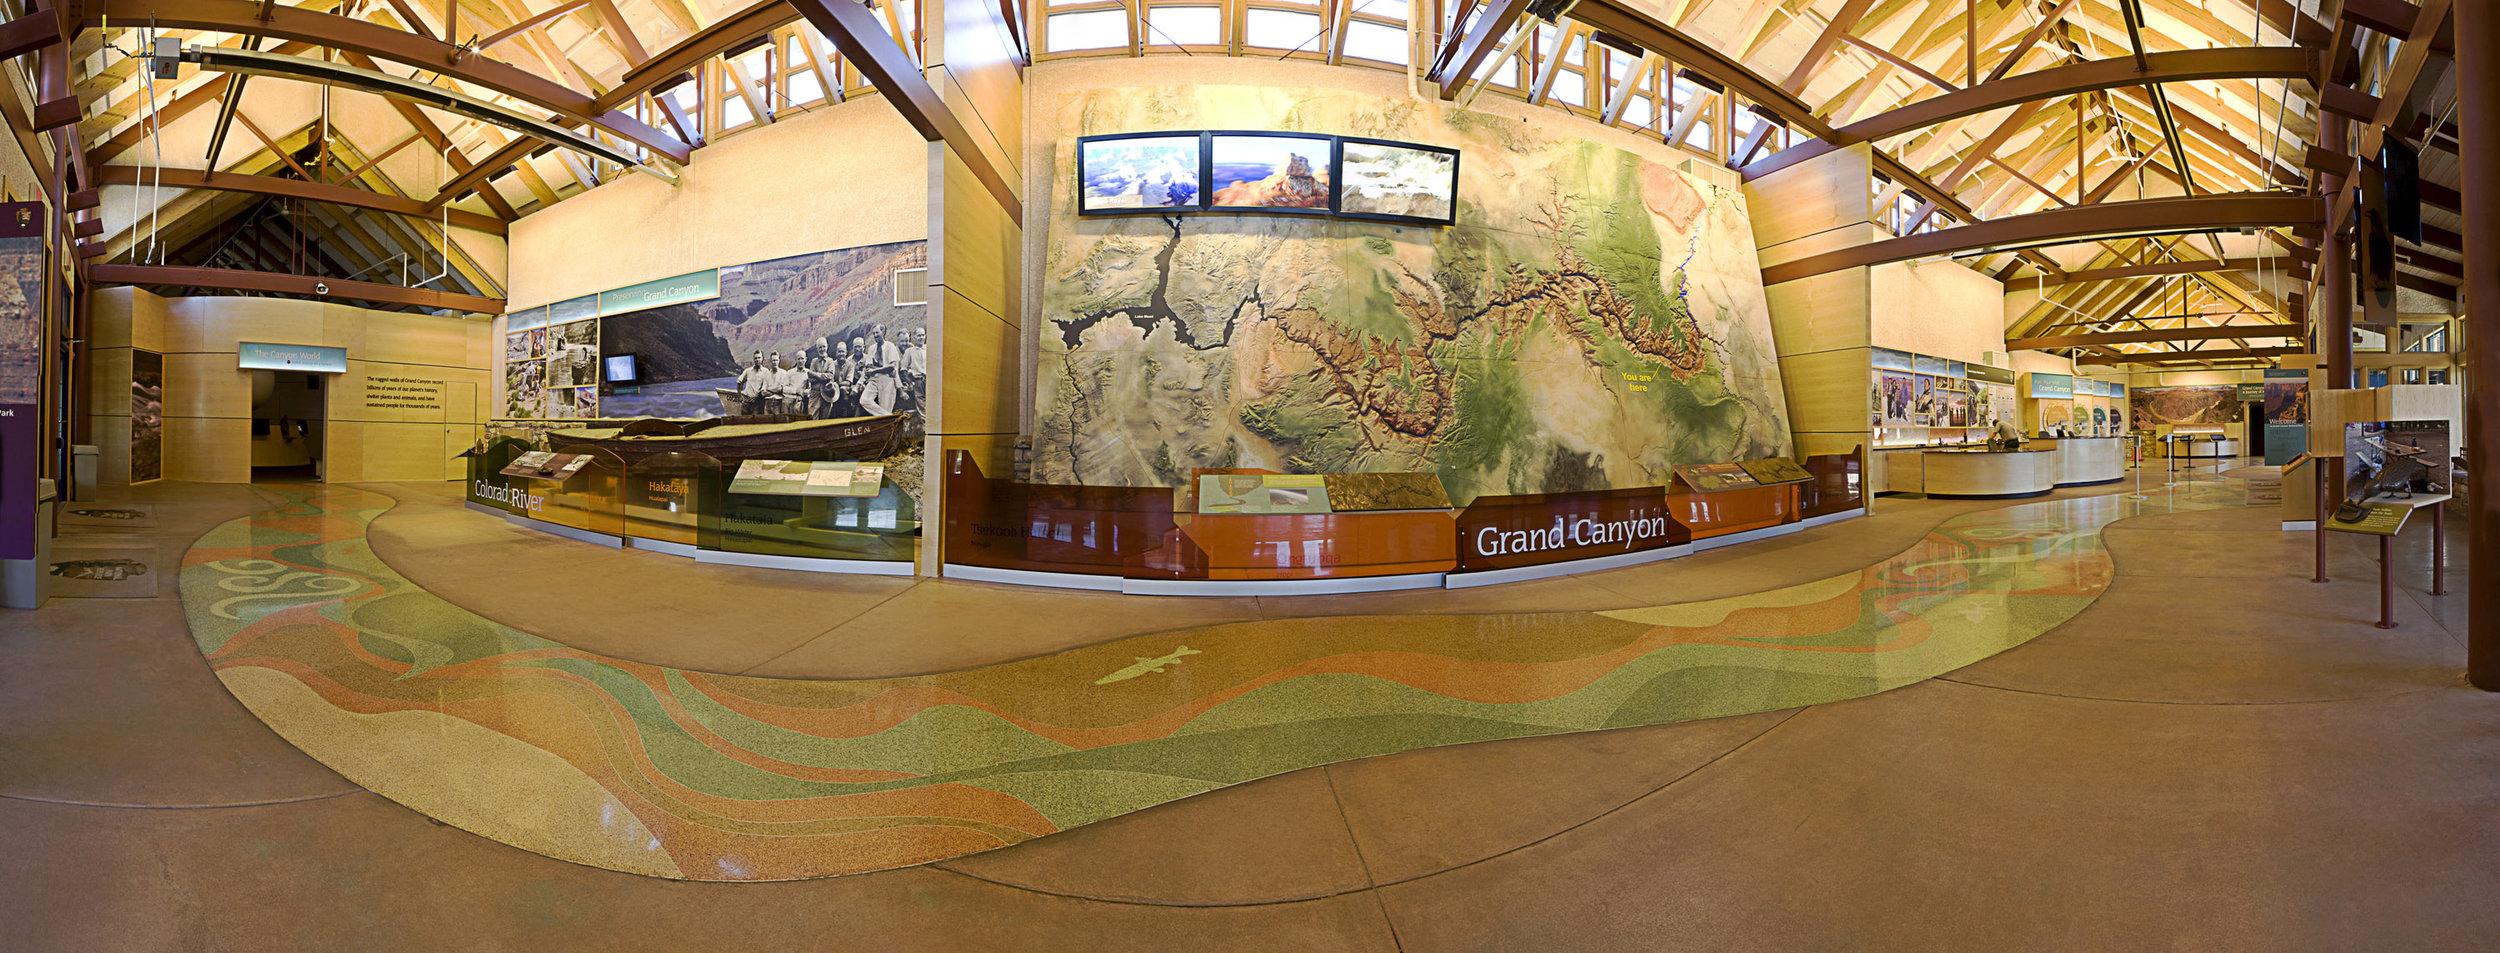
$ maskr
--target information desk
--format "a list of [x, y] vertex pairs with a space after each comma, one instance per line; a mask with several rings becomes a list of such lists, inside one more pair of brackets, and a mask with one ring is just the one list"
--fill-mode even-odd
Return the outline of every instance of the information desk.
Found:
[[2059, 486], [2076, 486], [2109, 483], [2123, 478], [2126, 468], [2126, 437], [2070, 437], [2033, 440], [2025, 444], [2026, 449], [2036, 448], [2053, 450], [2057, 457], [2057, 475], [2054, 483]]
[[2033, 496], [2050, 492], [2058, 481], [2061, 453], [2054, 448], [2030, 448], [2014, 451], [1958, 450], [1928, 450], [1921, 455], [1924, 491], [1931, 496], [1991, 498]]

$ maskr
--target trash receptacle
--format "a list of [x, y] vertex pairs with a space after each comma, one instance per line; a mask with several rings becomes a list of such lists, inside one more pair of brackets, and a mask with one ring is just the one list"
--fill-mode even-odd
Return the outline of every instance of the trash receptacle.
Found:
[[98, 467], [99, 448], [92, 445], [72, 445], [71, 493], [68, 498], [72, 501], [97, 501]]

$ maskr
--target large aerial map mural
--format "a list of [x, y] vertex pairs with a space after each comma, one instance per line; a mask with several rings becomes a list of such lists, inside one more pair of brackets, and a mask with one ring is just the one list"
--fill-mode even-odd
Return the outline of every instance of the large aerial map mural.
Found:
[[[1044, 268], [1035, 445], [1036, 480], [1107, 485], [1179, 485], [1194, 467], [1264, 467], [1291, 472], [1438, 471], [1454, 497], [1665, 484], [1674, 465], [1788, 455], [1791, 442], [1756, 254], [1742, 194], [1623, 150], [1539, 133], [1534, 123], [1339, 90], [1197, 86], [1093, 90], [1067, 98]], [[1212, 126], [1331, 133], [1434, 143], [1463, 151], [1458, 225], [1438, 228], [1261, 214], [1077, 219], [1070, 147], [1076, 135]]]

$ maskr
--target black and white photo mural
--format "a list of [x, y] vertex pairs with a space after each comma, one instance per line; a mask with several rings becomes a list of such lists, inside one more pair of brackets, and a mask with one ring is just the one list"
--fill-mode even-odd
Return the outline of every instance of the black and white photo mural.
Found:
[[820, 419], [906, 414], [905, 440], [918, 441], [927, 374], [926, 242], [914, 241], [827, 251], [720, 269], [717, 298], [610, 315], [602, 319], [599, 344], [603, 357], [633, 356], [638, 384], [601, 383], [599, 416], [695, 418], [752, 414], [788, 414]]

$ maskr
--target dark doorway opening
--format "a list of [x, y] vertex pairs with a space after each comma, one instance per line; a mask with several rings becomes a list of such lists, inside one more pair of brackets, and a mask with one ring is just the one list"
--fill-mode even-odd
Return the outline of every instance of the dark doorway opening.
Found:
[[292, 371], [254, 371], [251, 431], [252, 475], [254, 482], [293, 482], [320, 481], [325, 471], [326, 406], [330, 381], [327, 374]]

